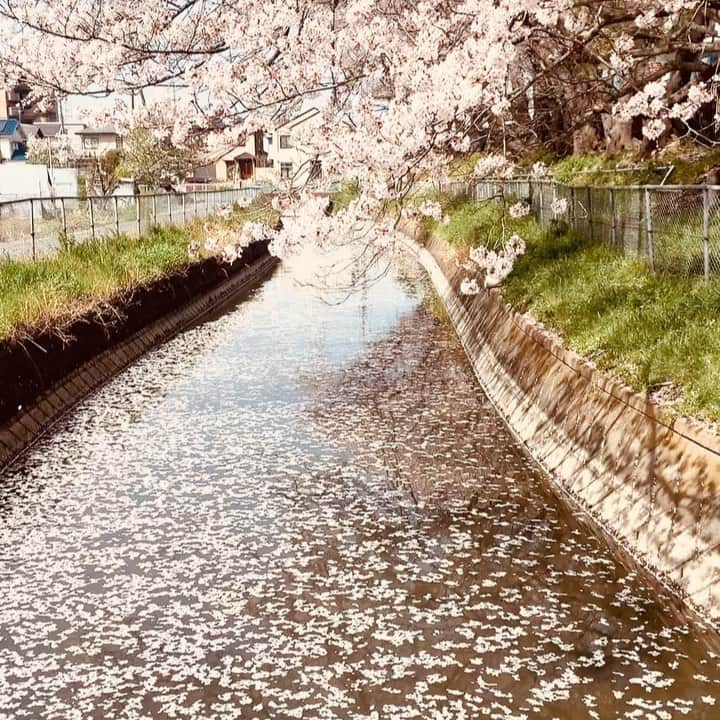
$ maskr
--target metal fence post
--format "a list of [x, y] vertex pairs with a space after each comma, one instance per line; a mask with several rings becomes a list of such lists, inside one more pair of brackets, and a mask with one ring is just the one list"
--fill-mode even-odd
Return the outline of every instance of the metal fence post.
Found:
[[709, 221], [710, 209], [710, 188], [706, 185], [703, 190], [703, 247], [704, 269], [704, 275], [706, 282], [710, 276], [710, 240], [709, 235], [710, 225]]
[[206, 190], [205, 193], [206, 202], [205, 205], [205, 215], [206, 217], [209, 213], [209, 191]]
[[30, 199], [30, 231], [32, 246], [32, 256], [34, 262], [36, 259], [36, 237], [35, 228], [34, 205], [34, 200]]
[[134, 195], [135, 204], [136, 208], [136, 219], [138, 238], [142, 237], [141, 236], [141, 199], [140, 195]]
[[611, 221], [611, 242], [613, 247], [616, 247], [617, 241], [617, 228], [616, 205], [615, 189], [611, 186], [610, 191], [610, 199]]
[[650, 269], [654, 272], [655, 268], [654, 257], [654, 244], [653, 229], [652, 206], [651, 198], [649, 189], [645, 188], [645, 204], [646, 218], [647, 240], [648, 257]]
[[157, 199], [155, 194], [153, 194], [152, 197], [152, 201], [153, 221], [153, 225], [157, 225], [157, 204], [156, 199]]
[[60, 198], [61, 206], [61, 214], [62, 220], [63, 230], [65, 241], [69, 240], [68, 239], [68, 233], [65, 202], [64, 196]]
[[114, 215], [115, 221], [116, 233], [119, 237], [120, 233], [119, 215], [118, 210], [118, 200], [117, 196], [113, 196], [114, 204]]
[[168, 207], [168, 211], [169, 221], [172, 222], [172, 198], [171, 193], [167, 193]]
[[586, 186], [587, 195], [587, 199], [588, 211], [587, 209], [588, 216], [589, 230], [590, 242], [593, 242], [594, 236], [593, 228], [594, 229], [592, 204], [592, 189], [590, 186]]
[[197, 191], [193, 191], [193, 216], [196, 217], [198, 213], [198, 212]]
[[539, 183], [539, 211], [538, 218], [539, 216], [539, 221], [542, 225], [543, 219], [543, 206], [544, 200], [543, 183], [541, 180]]
[[94, 215], [93, 199], [91, 195], [88, 199], [89, 203], [90, 220], [92, 239], [94, 242], [96, 239], [96, 235]]

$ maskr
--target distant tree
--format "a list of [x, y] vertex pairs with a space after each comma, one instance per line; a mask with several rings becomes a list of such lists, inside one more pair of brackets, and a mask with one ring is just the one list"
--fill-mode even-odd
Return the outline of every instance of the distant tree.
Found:
[[169, 189], [184, 180], [192, 171], [197, 162], [196, 151], [186, 147], [175, 146], [170, 141], [160, 139], [150, 131], [145, 129], [135, 129], [129, 133], [124, 144], [124, 158], [120, 169], [123, 176], [132, 177], [137, 185], [153, 188]]
[[120, 183], [120, 176], [119, 172], [123, 154], [117, 150], [109, 150], [101, 155], [93, 159], [86, 172], [87, 190], [89, 194], [96, 194], [105, 197], [110, 195], [116, 190]]
[[29, 163], [51, 166], [65, 166], [69, 162], [75, 160], [75, 154], [70, 144], [68, 135], [57, 135], [59, 136], [49, 138], [35, 137], [29, 137], [28, 143], [27, 159]]

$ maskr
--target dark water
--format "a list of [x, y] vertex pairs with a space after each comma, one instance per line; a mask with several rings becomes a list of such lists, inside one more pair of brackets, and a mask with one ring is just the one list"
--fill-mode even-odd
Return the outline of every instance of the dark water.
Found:
[[477, 385], [456, 340], [415, 267], [399, 262], [397, 271], [341, 304], [325, 304], [313, 289], [296, 285], [292, 266], [285, 267], [237, 309], [178, 338], [132, 367], [84, 405], [0, 483], [0, 719], [301, 718], [720, 718], [720, 671], [710, 632], [672, 611], [672, 603], [642, 575], [620, 564], [605, 543], [569, 514], [505, 429]]

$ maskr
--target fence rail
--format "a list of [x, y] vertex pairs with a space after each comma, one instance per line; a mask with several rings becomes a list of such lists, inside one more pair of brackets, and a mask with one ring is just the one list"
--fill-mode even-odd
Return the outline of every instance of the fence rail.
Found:
[[120, 234], [138, 236], [148, 231], [153, 225], [184, 224], [195, 218], [212, 215], [223, 206], [252, 200], [264, 191], [259, 187], [247, 187], [234, 189], [107, 197], [94, 196], [86, 198], [70, 197], [34, 198], [0, 203], [0, 257], [19, 259], [35, 259], [51, 255], [59, 251], [65, 239], [79, 242]]
[[701, 185], [679, 186], [648, 185], [644, 186], [573, 186], [554, 181], [523, 178], [502, 181], [481, 180], [472, 184], [452, 182], [440, 188], [454, 195], [465, 195], [477, 201], [509, 201], [522, 200], [528, 203], [534, 216], [542, 223], [567, 223], [580, 238], [591, 242], [602, 241], [627, 256], [644, 259], [652, 271], [661, 274], [710, 277], [720, 273], [720, 186]]

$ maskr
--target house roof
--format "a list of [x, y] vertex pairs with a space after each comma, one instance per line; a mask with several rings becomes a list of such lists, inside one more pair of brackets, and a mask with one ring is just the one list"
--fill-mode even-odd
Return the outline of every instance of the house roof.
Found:
[[36, 125], [32, 124], [21, 123], [20, 127], [22, 131], [26, 138], [33, 137], [44, 137], [44, 134], [41, 128]]
[[53, 137], [59, 133], [61, 128], [61, 123], [36, 123], [35, 125], [41, 129], [44, 136], [47, 137]]
[[91, 127], [87, 127], [76, 131], [76, 134], [83, 135], [99, 135], [104, 134], [119, 135], [119, 134], [115, 127], [111, 125], [104, 126], [95, 128]]
[[[39, 122], [34, 124], [34, 126], [40, 128], [40, 129], [45, 137], [54, 137], [62, 133], [62, 127], [61, 123]], [[76, 134], [85, 129], [85, 125], [81, 123], [65, 123], [65, 132], [68, 134]]]
[[320, 110], [314, 107], [306, 110], [276, 127], [278, 131], [284, 128], [292, 128], [320, 114]]
[[254, 159], [255, 155], [249, 152], [243, 147], [238, 147], [240, 148], [235, 148], [226, 153], [219, 158], [220, 160], [229, 161], [233, 161], [241, 159]]
[[18, 120], [14, 119], [5, 119], [0, 121], [0, 136], [7, 137], [11, 136], [17, 131], [19, 124]]
[[247, 152], [246, 146], [247, 138], [243, 143], [239, 144], [229, 145], [211, 152], [205, 154], [202, 161], [203, 166], [213, 164], [221, 160], [234, 160], [244, 153], [248, 159], [255, 158], [254, 154]]

